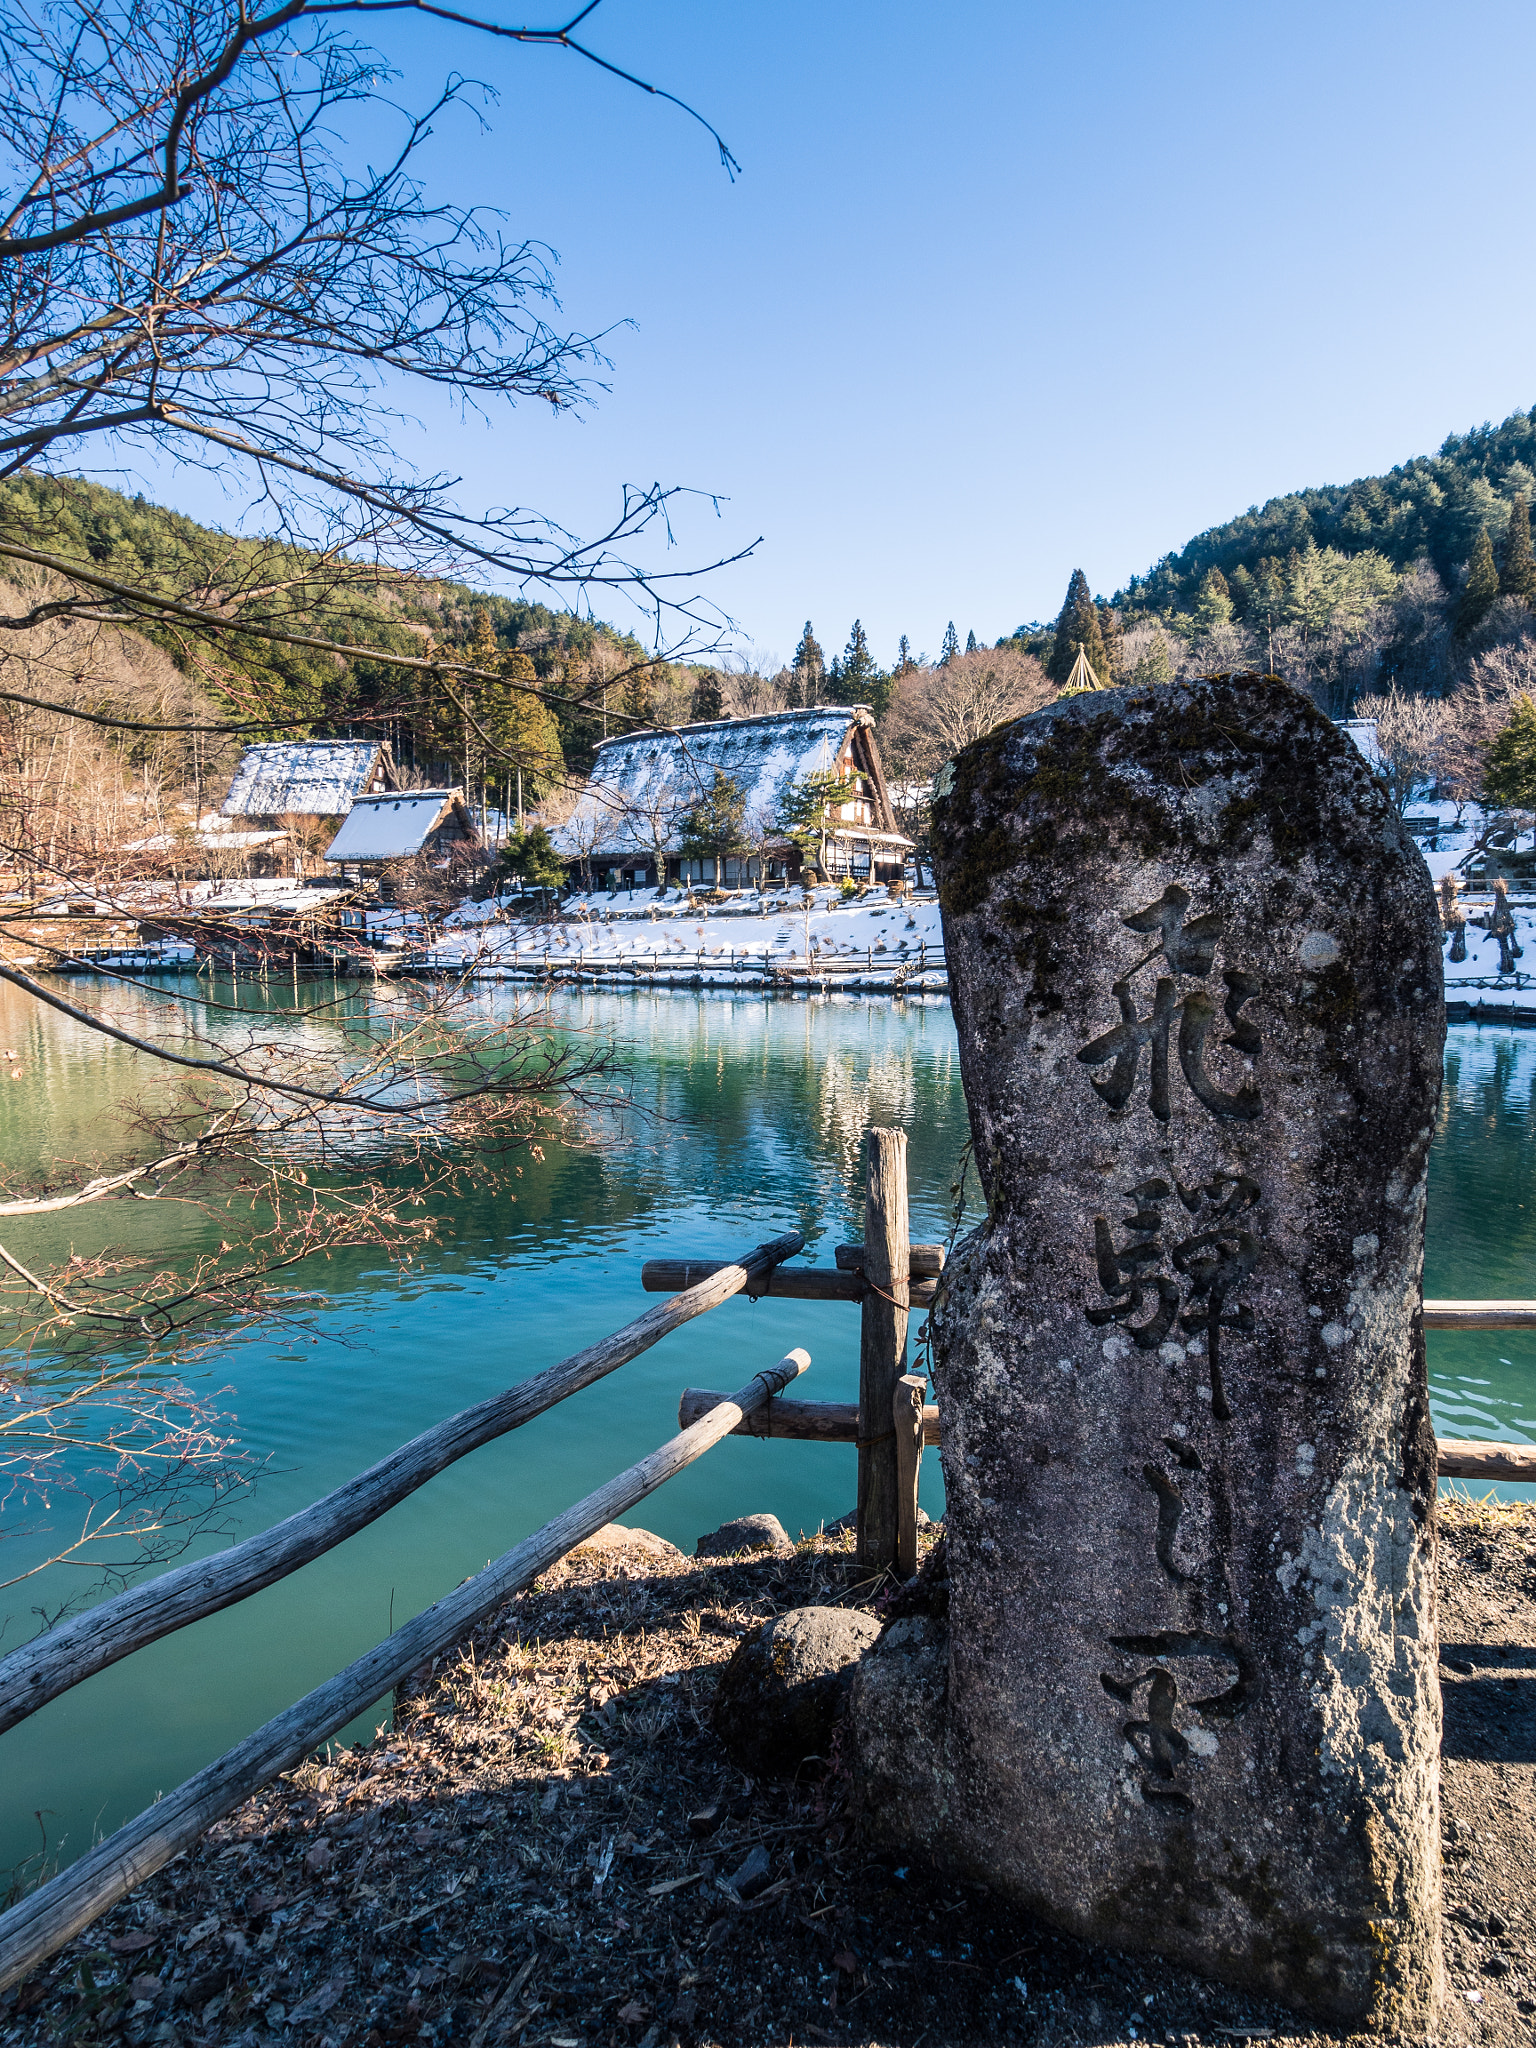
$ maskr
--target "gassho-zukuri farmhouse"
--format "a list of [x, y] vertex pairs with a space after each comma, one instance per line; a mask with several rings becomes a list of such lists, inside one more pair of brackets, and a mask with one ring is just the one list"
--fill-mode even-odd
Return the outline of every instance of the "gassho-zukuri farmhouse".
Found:
[[[627, 889], [691, 882], [730, 888], [799, 878], [804, 862], [800, 847], [779, 828], [785, 795], [812, 776], [831, 776], [851, 787], [847, 799], [829, 806], [822, 858], [828, 879], [848, 877], [875, 883], [901, 879], [912, 841], [899, 832], [876, 743], [873, 716], [867, 707], [824, 706], [631, 734], [604, 741], [598, 749], [588, 784], [571, 816], [550, 835], [559, 855], [599, 887]], [[744, 831], [754, 850], [737, 855], [690, 857], [681, 849], [685, 821], [713, 787], [720, 770], [744, 793]]]

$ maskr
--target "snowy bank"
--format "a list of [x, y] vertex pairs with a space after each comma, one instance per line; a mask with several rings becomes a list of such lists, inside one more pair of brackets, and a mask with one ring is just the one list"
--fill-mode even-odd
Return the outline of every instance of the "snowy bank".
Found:
[[[808, 904], [799, 893], [744, 894], [716, 904], [693, 903], [652, 890], [567, 899], [554, 922], [520, 918], [515, 906], [471, 905], [455, 914], [435, 944], [405, 953], [400, 964], [409, 971], [459, 974], [478, 979], [531, 979], [664, 987], [842, 988], [943, 994], [948, 987], [937, 901], [930, 894], [897, 902], [881, 887], [846, 901], [833, 889], [817, 890]], [[388, 912], [369, 916], [370, 937], [387, 945], [392, 935]]]

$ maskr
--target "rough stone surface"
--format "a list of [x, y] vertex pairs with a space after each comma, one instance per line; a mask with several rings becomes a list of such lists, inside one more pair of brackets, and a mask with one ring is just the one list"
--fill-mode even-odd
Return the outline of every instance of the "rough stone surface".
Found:
[[618, 1523], [609, 1523], [599, 1529], [572, 1554], [593, 1553], [621, 1555], [630, 1553], [640, 1560], [648, 1559], [671, 1564], [684, 1555], [674, 1545], [645, 1529], [632, 1529]]
[[868, 1611], [810, 1606], [778, 1616], [737, 1647], [720, 1678], [714, 1710], [714, 1728], [735, 1760], [754, 1774], [771, 1776], [796, 1770], [808, 1757], [828, 1757], [834, 1723], [843, 1714], [858, 1658], [880, 1634], [880, 1624]]
[[935, 1619], [897, 1622], [862, 1667], [854, 1707], [856, 1763], [875, 1831], [996, 1885], [1056, 1924], [1119, 1949], [1156, 1951], [1324, 2018], [1409, 2035], [1430, 2025], [1441, 1985], [1434, 1581], [1434, 1458], [1419, 1315], [1425, 1173], [1440, 1083], [1443, 1030], [1439, 925], [1426, 868], [1359, 754], [1297, 691], [1257, 676], [1068, 698], [969, 747], [939, 781], [934, 840], [960, 1053], [988, 1219], [950, 1264], [934, 1315], [934, 1377], [944, 1420], [949, 1620], [943, 1684]]
[[729, 1521], [697, 1541], [695, 1555], [700, 1558], [723, 1557], [754, 1551], [791, 1548], [790, 1539], [777, 1516], [765, 1513], [746, 1516]]

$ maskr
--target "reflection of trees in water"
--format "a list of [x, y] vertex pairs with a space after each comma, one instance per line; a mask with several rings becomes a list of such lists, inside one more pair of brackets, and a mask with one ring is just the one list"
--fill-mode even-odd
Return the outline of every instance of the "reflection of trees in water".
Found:
[[863, 1208], [862, 1134], [873, 1123], [888, 1123], [908, 1129], [914, 1200], [941, 1214], [966, 1128], [949, 1008], [891, 1004], [775, 1002], [714, 996], [631, 996], [586, 991], [556, 1004], [553, 1014], [594, 1033], [607, 1033], [630, 1059], [633, 1093], [644, 1117], [628, 1131], [626, 1152], [603, 1150], [607, 1200], [618, 1205], [675, 1202], [678, 1195], [715, 1196], [723, 1206], [748, 1205], [761, 1213], [776, 1203], [810, 1227], [846, 1233]]
[[[1536, 1254], [1536, 1032], [1453, 1026], [1448, 1036], [1445, 1082], [1430, 1169], [1426, 1254], [1427, 1291], [1455, 1295], [1500, 1294], [1529, 1295], [1532, 1257]], [[1501, 1337], [1499, 1349], [1508, 1350], [1510, 1340]]]
[[824, 1151], [836, 1162], [836, 1174], [855, 1207], [862, 1197], [864, 1133], [874, 1124], [910, 1130], [916, 1120], [919, 1097], [919, 1081], [911, 1050], [886, 1047], [862, 1064], [855, 1049], [842, 1050], [821, 1064], [817, 1123]]

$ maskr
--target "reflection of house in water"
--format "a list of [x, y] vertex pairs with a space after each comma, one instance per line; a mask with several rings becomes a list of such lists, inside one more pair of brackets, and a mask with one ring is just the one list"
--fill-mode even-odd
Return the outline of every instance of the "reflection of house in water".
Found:
[[355, 802], [325, 856], [327, 865], [363, 878], [393, 863], [418, 857], [441, 857], [476, 848], [481, 844], [472, 817], [458, 789], [387, 791], [362, 796]]
[[[571, 816], [550, 835], [576, 881], [588, 873], [600, 887], [631, 888], [675, 881], [731, 888], [799, 876], [802, 852], [777, 826], [785, 794], [808, 777], [828, 775], [852, 785], [848, 799], [834, 806], [826, 821], [826, 868], [831, 877], [878, 881], [900, 878], [912, 842], [899, 832], [877, 749], [872, 716], [866, 707], [824, 706], [631, 734], [602, 742], [588, 784]], [[744, 795], [745, 836], [751, 851], [722, 857], [684, 858], [679, 848], [688, 813], [711, 793], [717, 772], [723, 772]]]

